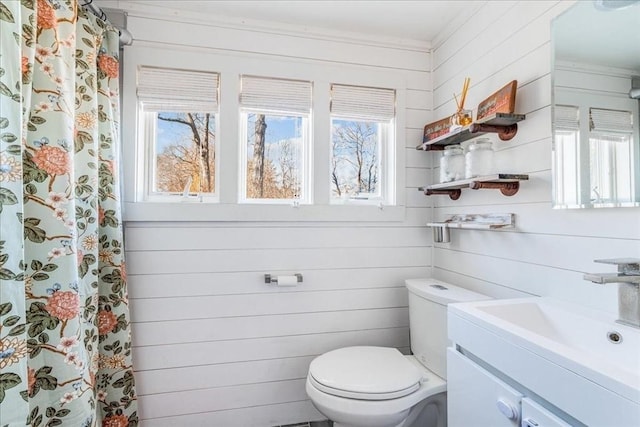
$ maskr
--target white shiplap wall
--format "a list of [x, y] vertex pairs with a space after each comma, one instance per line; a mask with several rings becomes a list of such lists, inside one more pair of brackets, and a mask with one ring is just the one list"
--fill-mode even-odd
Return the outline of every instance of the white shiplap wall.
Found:
[[[601, 270], [591, 259], [618, 256], [640, 256], [640, 212], [638, 208], [571, 211], [551, 210], [550, 67], [549, 21], [568, 6], [555, 1], [493, 1], [480, 4], [473, 18], [450, 28], [431, 54], [415, 49], [359, 42], [349, 38], [294, 35], [273, 29], [253, 31], [234, 25], [217, 25], [177, 10], [168, 15], [127, 2], [103, 2], [109, 7], [129, 9], [130, 29], [138, 41], [157, 46], [213, 48], [241, 54], [262, 53], [268, 60], [299, 58], [324, 64], [391, 70], [405, 76], [408, 83], [406, 121], [406, 220], [401, 223], [295, 223], [291, 222], [171, 223], [129, 222], [125, 227], [133, 320], [134, 353], [143, 426], [267, 426], [322, 418], [307, 400], [303, 382], [310, 359], [328, 349], [355, 344], [379, 344], [408, 349], [408, 317], [403, 278], [433, 275], [494, 296], [550, 295], [615, 312], [615, 289], [583, 282], [580, 272]], [[473, 80], [467, 104], [472, 106], [513, 78], [519, 80], [517, 110], [528, 115], [514, 141], [497, 143], [497, 160], [504, 172], [529, 173], [530, 179], [516, 196], [508, 198], [495, 191], [466, 191], [457, 203], [439, 195], [427, 199], [415, 190], [439, 173], [429, 167], [438, 155], [414, 151], [425, 122], [448, 115], [455, 109], [451, 94], [459, 90], [465, 75]], [[422, 224], [451, 213], [514, 212], [518, 229], [504, 232], [452, 231], [452, 243], [432, 245], [430, 232]], [[275, 289], [262, 284], [262, 273], [286, 273], [303, 272], [305, 283], [297, 288]]]
[[527, 119], [519, 124], [519, 132], [511, 142], [496, 142], [496, 162], [501, 173], [529, 173], [530, 180], [522, 183], [520, 192], [512, 197], [506, 197], [494, 190], [466, 191], [458, 201], [454, 202], [445, 197], [433, 198], [435, 220], [452, 213], [512, 212], [516, 214], [516, 229], [502, 232], [452, 231], [451, 243], [434, 245], [433, 264], [435, 276], [490, 295], [502, 297], [533, 294], [556, 297], [616, 313], [616, 285], [601, 286], [584, 281], [581, 273], [585, 271], [614, 271], [615, 267], [592, 263], [596, 258], [640, 257], [640, 208], [576, 210], [552, 210], [551, 205], [551, 172], [550, 23], [553, 18], [570, 6], [572, 2], [544, 1], [492, 1], [486, 3], [472, 18], [450, 36], [438, 42], [433, 52], [434, 117], [445, 116], [455, 105], [451, 94], [458, 91], [465, 76], [470, 77], [472, 83], [467, 104], [475, 107], [486, 96], [513, 79], [519, 80], [515, 111], [527, 114]]
[[[125, 232], [133, 329], [134, 359], [143, 426], [195, 426], [228, 427], [268, 426], [324, 419], [309, 402], [303, 387], [309, 362], [318, 354], [347, 345], [385, 345], [409, 351], [407, 296], [403, 279], [430, 276], [431, 244], [430, 232], [423, 226], [430, 214], [429, 201], [416, 190], [430, 178], [429, 157], [414, 150], [421, 138], [422, 126], [431, 118], [432, 98], [428, 49], [404, 48], [348, 39], [286, 34], [275, 29], [254, 31], [234, 25], [210, 24], [209, 17], [193, 16], [178, 10], [163, 16], [161, 8], [153, 9], [126, 2], [104, 2], [106, 6], [129, 10], [129, 29], [135, 36], [134, 46], [171, 51], [196, 48], [206, 56], [208, 49], [244, 58], [255, 56], [271, 61], [280, 59], [288, 64], [298, 59], [321, 65], [360, 67], [363, 73], [379, 70], [395, 73], [407, 82], [405, 130], [401, 144], [406, 147], [406, 220], [382, 223], [296, 222], [126, 222]], [[296, 272], [304, 274], [304, 284], [290, 288], [269, 287], [263, 281], [263, 273], [288, 274]]]

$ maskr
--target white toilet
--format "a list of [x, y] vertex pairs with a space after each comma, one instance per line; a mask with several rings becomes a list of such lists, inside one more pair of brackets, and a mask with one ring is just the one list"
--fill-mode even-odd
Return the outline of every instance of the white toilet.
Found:
[[306, 392], [316, 408], [334, 422], [334, 427], [446, 427], [446, 348], [448, 344], [447, 334], [446, 309], [448, 303], [482, 300], [490, 297], [432, 279], [411, 279], [405, 281], [409, 294], [410, 331], [412, 356], [405, 356], [394, 348], [369, 346], [347, 347], [331, 351], [317, 357], [311, 362], [306, 383]]

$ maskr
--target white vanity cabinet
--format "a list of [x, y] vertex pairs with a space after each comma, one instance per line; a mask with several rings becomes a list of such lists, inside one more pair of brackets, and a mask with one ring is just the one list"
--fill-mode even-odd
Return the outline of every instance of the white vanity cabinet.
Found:
[[535, 401], [530, 397], [526, 397], [527, 390], [522, 387], [522, 392], [507, 384], [492, 373], [487, 368], [483, 367], [453, 348], [449, 348], [447, 352], [448, 414], [448, 427], [488, 426], [493, 427], [572, 427], [577, 424], [570, 424]]
[[521, 427], [572, 427], [571, 425], [532, 400], [528, 398], [523, 398], [521, 403], [522, 419]]
[[[448, 305], [448, 335], [452, 344], [447, 351], [448, 415], [450, 427], [476, 426], [489, 427], [509, 426], [516, 427], [581, 427], [590, 426], [623, 427], [640, 427], [640, 331], [617, 323], [609, 315], [548, 298], [523, 298], [508, 300], [491, 300]], [[614, 330], [618, 341], [607, 340], [612, 334]]]
[[518, 427], [520, 423], [520, 405], [523, 395], [506, 384], [461, 354], [450, 348], [447, 352], [447, 377], [448, 387], [447, 391], [448, 407], [448, 427], [488, 426], [495, 427]]

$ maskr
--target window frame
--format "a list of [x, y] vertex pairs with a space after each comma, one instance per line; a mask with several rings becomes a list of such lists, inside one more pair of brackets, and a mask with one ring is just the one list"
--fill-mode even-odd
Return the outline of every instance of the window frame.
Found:
[[[392, 154], [395, 143], [394, 139], [395, 131], [395, 120], [391, 120], [387, 123], [383, 123], [379, 121], [356, 119], [348, 117], [330, 115], [330, 125], [333, 130], [333, 120], [357, 122], [368, 122], [375, 123], [384, 130], [379, 130], [380, 134], [378, 144], [379, 165], [380, 187], [380, 195], [372, 197], [361, 198], [357, 197], [340, 198], [332, 197], [333, 192], [330, 188], [330, 204], [353, 204], [374, 205], [387, 204], [391, 205], [395, 203], [395, 189], [393, 183], [393, 178], [396, 173]], [[333, 131], [331, 131], [330, 146], [330, 162], [331, 162], [333, 151]], [[329, 183], [331, 188], [332, 183], [330, 178]]]
[[[556, 89], [554, 101], [556, 105], [572, 106], [578, 109], [579, 118], [577, 128], [572, 128], [560, 125], [559, 129], [575, 130], [577, 135], [577, 172], [576, 183], [578, 190], [576, 200], [565, 200], [561, 203], [557, 203], [556, 183], [553, 187], [554, 193], [553, 198], [556, 202], [554, 208], [559, 209], [563, 208], [567, 209], [591, 207], [617, 207], [632, 206], [634, 202], [618, 201], [612, 202], [608, 200], [600, 202], [592, 201], [591, 168], [591, 141], [597, 132], [590, 128], [590, 108], [605, 110], [630, 111], [637, 117], [638, 106], [627, 97], [610, 94], [605, 94], [571, 88]], [[561, 172], [557, 163], [559, 159], [555, 140], [554, 144], [553, 155], [554, 176]], [[640, 162], [640, 155], [635, 144], [630, 147], [631, 162]], [[634, 141], [640, 138], [639, 128], [636, 124], [631, 134]], [[631, 195], [635, 194], [640, 190], [634, 187], [632, 181], [631, 186]], [[559, 127], [554, 124], [554, 139], [555, 137], [555, 130]]]
[[[392, 205], [396, 203], [396, 189], [394, 185], [394, 179], [397, 175], [394, 154], [397, 142], [395, 125], [398, 113], [397, 100], [397, 92], [395, 88], [365, 85], [357, 85], [332, 82], [330, 86], [330, 94], [329, 123], [331, 128], [330, 143], [330, 162], [333, 163], [334, 131], [334, 119], [348, 122], [375, 123], [379, 134], [377, 138], [378, 164], [380, 181], [378, 189], [380, 194], [373, 197], [333, 197], [333, 189], [330, 190], [330, 204], [350, 203], [386, 205]], [[330, 178], [329, 185], [333, 182]]]
[[[589, 132], [587, 144], [590, 155], [590, 175], [592, 191], [599, 196], [596, 200], [591, 198], [590, 203], [595, 206], [601, 205], [620, 204], [624, 205], [633, 203], [633, 197], [635, 190], [633, 179], [620, 179], [625, 175], [630, 178], [633, 176], [634, 148], [637, 137], [633, 124], [633, 119], [635, 111], [631, 108], [627, 110], [618, 110], [596, 107], [590, 107], [588, 112], [589, 120]], [[603, 120], [596, 120], [594, 116], [604, 111], [606, 111], [619, 117], [628, 116], [629, 120], [616, 123], [605, 123], [605, 128], [601, 127]], [[620, 194], [627, 190], [626, 199]], [[627, 129], [623, 129], [624, 125], [629, 126]], [[627, 146], [621, 149], [620, 144]], [[607, 128], [607, 124], [612, 127]], [[599, 193], [595, 193], [598, 188]]]
[[[298, 205], [302, 204], [309, 205], [313, 204], [312, 186], [314, 179], [312, 166], [314, 145], [313, 140], [313, 81], [306, 79], [286, 79], [269, 76], [255, 75], [244, 73], [239, 76], [240, 86], [239, 95], [240, 103], [238, 111], [239, 139], [239, 150], [238, 203], [245, 204], [259, 204], [266, 205], [273, 204]], [[269, 198], [247, 198], [247, 188], [249, 124], [249, 116], [252, 114], [269, 116], [298, 117], [302, 120], [300, 164], [301, 191], [302, 196], [298, 198], [277, 199]], [[292, 90], [297, 108], [280, 108], [282, 97], [279, 92], [291, 94]], [[261, 108], [256, 105], [255, 98], [251, 98], [245, 105], [242, 100], [247, 93], [260, 98], [259, 104], [270, 104]], [[271, 86], [270, 90], [261, 90], [259, 94], [255, 91], [256, 84], [262, 84], [267, 87]], [[247, 92], [243, 92], [245, 88], [243, 84], [246, 78], [247, 84]], [[270, 93], [266, 97], [265, 93]]]
[[218, 189], [219, 181], [219, 168], [217, 162], [219, 158], [219, 145], [217, 139], [217, 133], [219, 126], [219, 113], [208, 113], [214, 115], [214, 126], [216, 138], [214, 151], [214, 155], [216, 160], [214, 172], [214, 180], [215, 184], [213, 193], [205, 193], [199, 192], [196, 194], [190, 193], [185, 197], [184, 192], [162, 192], [154, 191], [154, 184], [157, 165], [157, 154], [156, 150], [157, 134], [157, 117], [160, 112], [145, 111], [141, 102], [140, 104], [141, 128], [139, 136], [145, 145], [145, 157], [144, 166], [145, 170], [144, 177], [144, 188], [143, 195], [144, 201], [151, 202], [156, 202], [177, 203], [176, 198], [181, 198], [181, 201], [200, 201], [210, 203], [215, 203], [219, 202], [219, 193]]
[[[217, 187], [214, 185], [214, 192], [203, 193], [199, 190], [193, 198], [184, 188], [180, 191], [170, 192], [155, 191], [158, 156], [157, 148], [158, 136], [158, 117], [161, 112], [177, 114], [183, 113], [188, 114], [194, 113], [213, 114], [214, 144], [214, 182], [218, 185], [218, 169], [217, 165], [219, 146], [217, 139], [220, 111], [220, 73], [213, 70], [189, 69], [179, 66], [172, 67], [143, 64], [138, 64], [135, 68], [136, 87], [135, 87], [137, 114], [139, 118], [136, 144], [142, 145], [140, 170], [141, 176], [139, 180], [142, 186], [139, 190], [141, 200], [149, 202], [163, 201], [168, 203], [193, 199], [200, 201], [214, 202], [218, 201]], [[172, 91], [168, 86], [175, 81], [178, 82]]]
[[313, 177], [311, 164], [312, 160], [313, 143], [311, 135], [311, 121], [312, 113], [305, 115], [299, 115], [295, 117], [301, 117], [302, 121], [302, 136], [303, 140], [301, 148], [301, 164], [302, 170], [300, 174], [302, 178], [301, 189], [302, 197], [295, 199], [290, 198], [286, 199], [252, 198], [247, 197], [247, 185], [248, 147], [244, 142], [248, 140], [248, 116], [251, 114], [263, 114], [267, 116], [281, 116], [294, 117], [295, 115], [284, 112], [273, 112], [240, 107], [239, 114], [240, 138], [239, 151], [238, 203], [245, 204], [258, 204], [267, 205], [271, 204], [298, 205], [302, 204], [309, 205], [313, 204], [312, 190]]
[[[405, 192], [413, 189], [405, 189], [405, 147], [411, 144], [404, 143], [407, 132], [405, 125], [406, 73], [401, 70], [372, 69], [365, 66], [347, 67], [319, 61], [248, 54], [241, 55], [213, 50], [180, 49], [169, 46], [155, 47], [135, 45], [125, 47], [126, 60], [123, 65], [123, 84], [122, 125], [123, 141], [132, 141], [123, 145], [123, 215], [125, 221], [197, 221], [214, 222], [223, 221], [349, 223], [402, 222], [405, 218]], [[195, 70], [214, 71], [220, 73], [220, 107], [218, 115], [219, 125], [217, 129], [218, 171], [218, 203], [191, 201], [170, 202], [145, 200], [141, 190], [145, 184], [139, 167], [146, 154], [139, 138], [141, 116], [137, 110], [136, 81], [136, 68], [141, 65], [175, 68], [185, 68], [184, 64]], [[313, 195], [313, 204], [271, 204], [239, 203], [239, 175], [240, 155], [238, 147], [240, 132], [239, 76], [244, 74], [276, 78], [311, 81], [313, 85], [312, 116], [310, 120], [311, 136], [314, 143], [310, 166], [313, 176], [309, 189]], [[396, 92], [395, 150], [392, 155], [396, 172], [392, 184], [397, 195], [394, 205], [349, 203], [342, 205], [330, 204], [329, 171], [329, 144], [321, 141], [328, 141], [330, 136], [329, 92], [331, 83], [360, 86], [393, 88]]]

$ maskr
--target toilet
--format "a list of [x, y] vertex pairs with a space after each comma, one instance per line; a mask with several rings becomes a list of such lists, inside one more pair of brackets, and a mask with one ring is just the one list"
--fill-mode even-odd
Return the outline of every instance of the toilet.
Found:
[[394, 348], [373, 346], [359, 346], [340, 348], [318, 356], [310, 364], [306, 384], [306, 391], [313, 404], [321, 413], [334, 422], [334, 427], [446, 427], [446, 390], [447, 304], [451, 303], [491, 299], [484, 295], [433, 279], [410, 279], [405, 281], [409, 294], [409, 308], [411, 347], [413, 355], [404, 355]]

